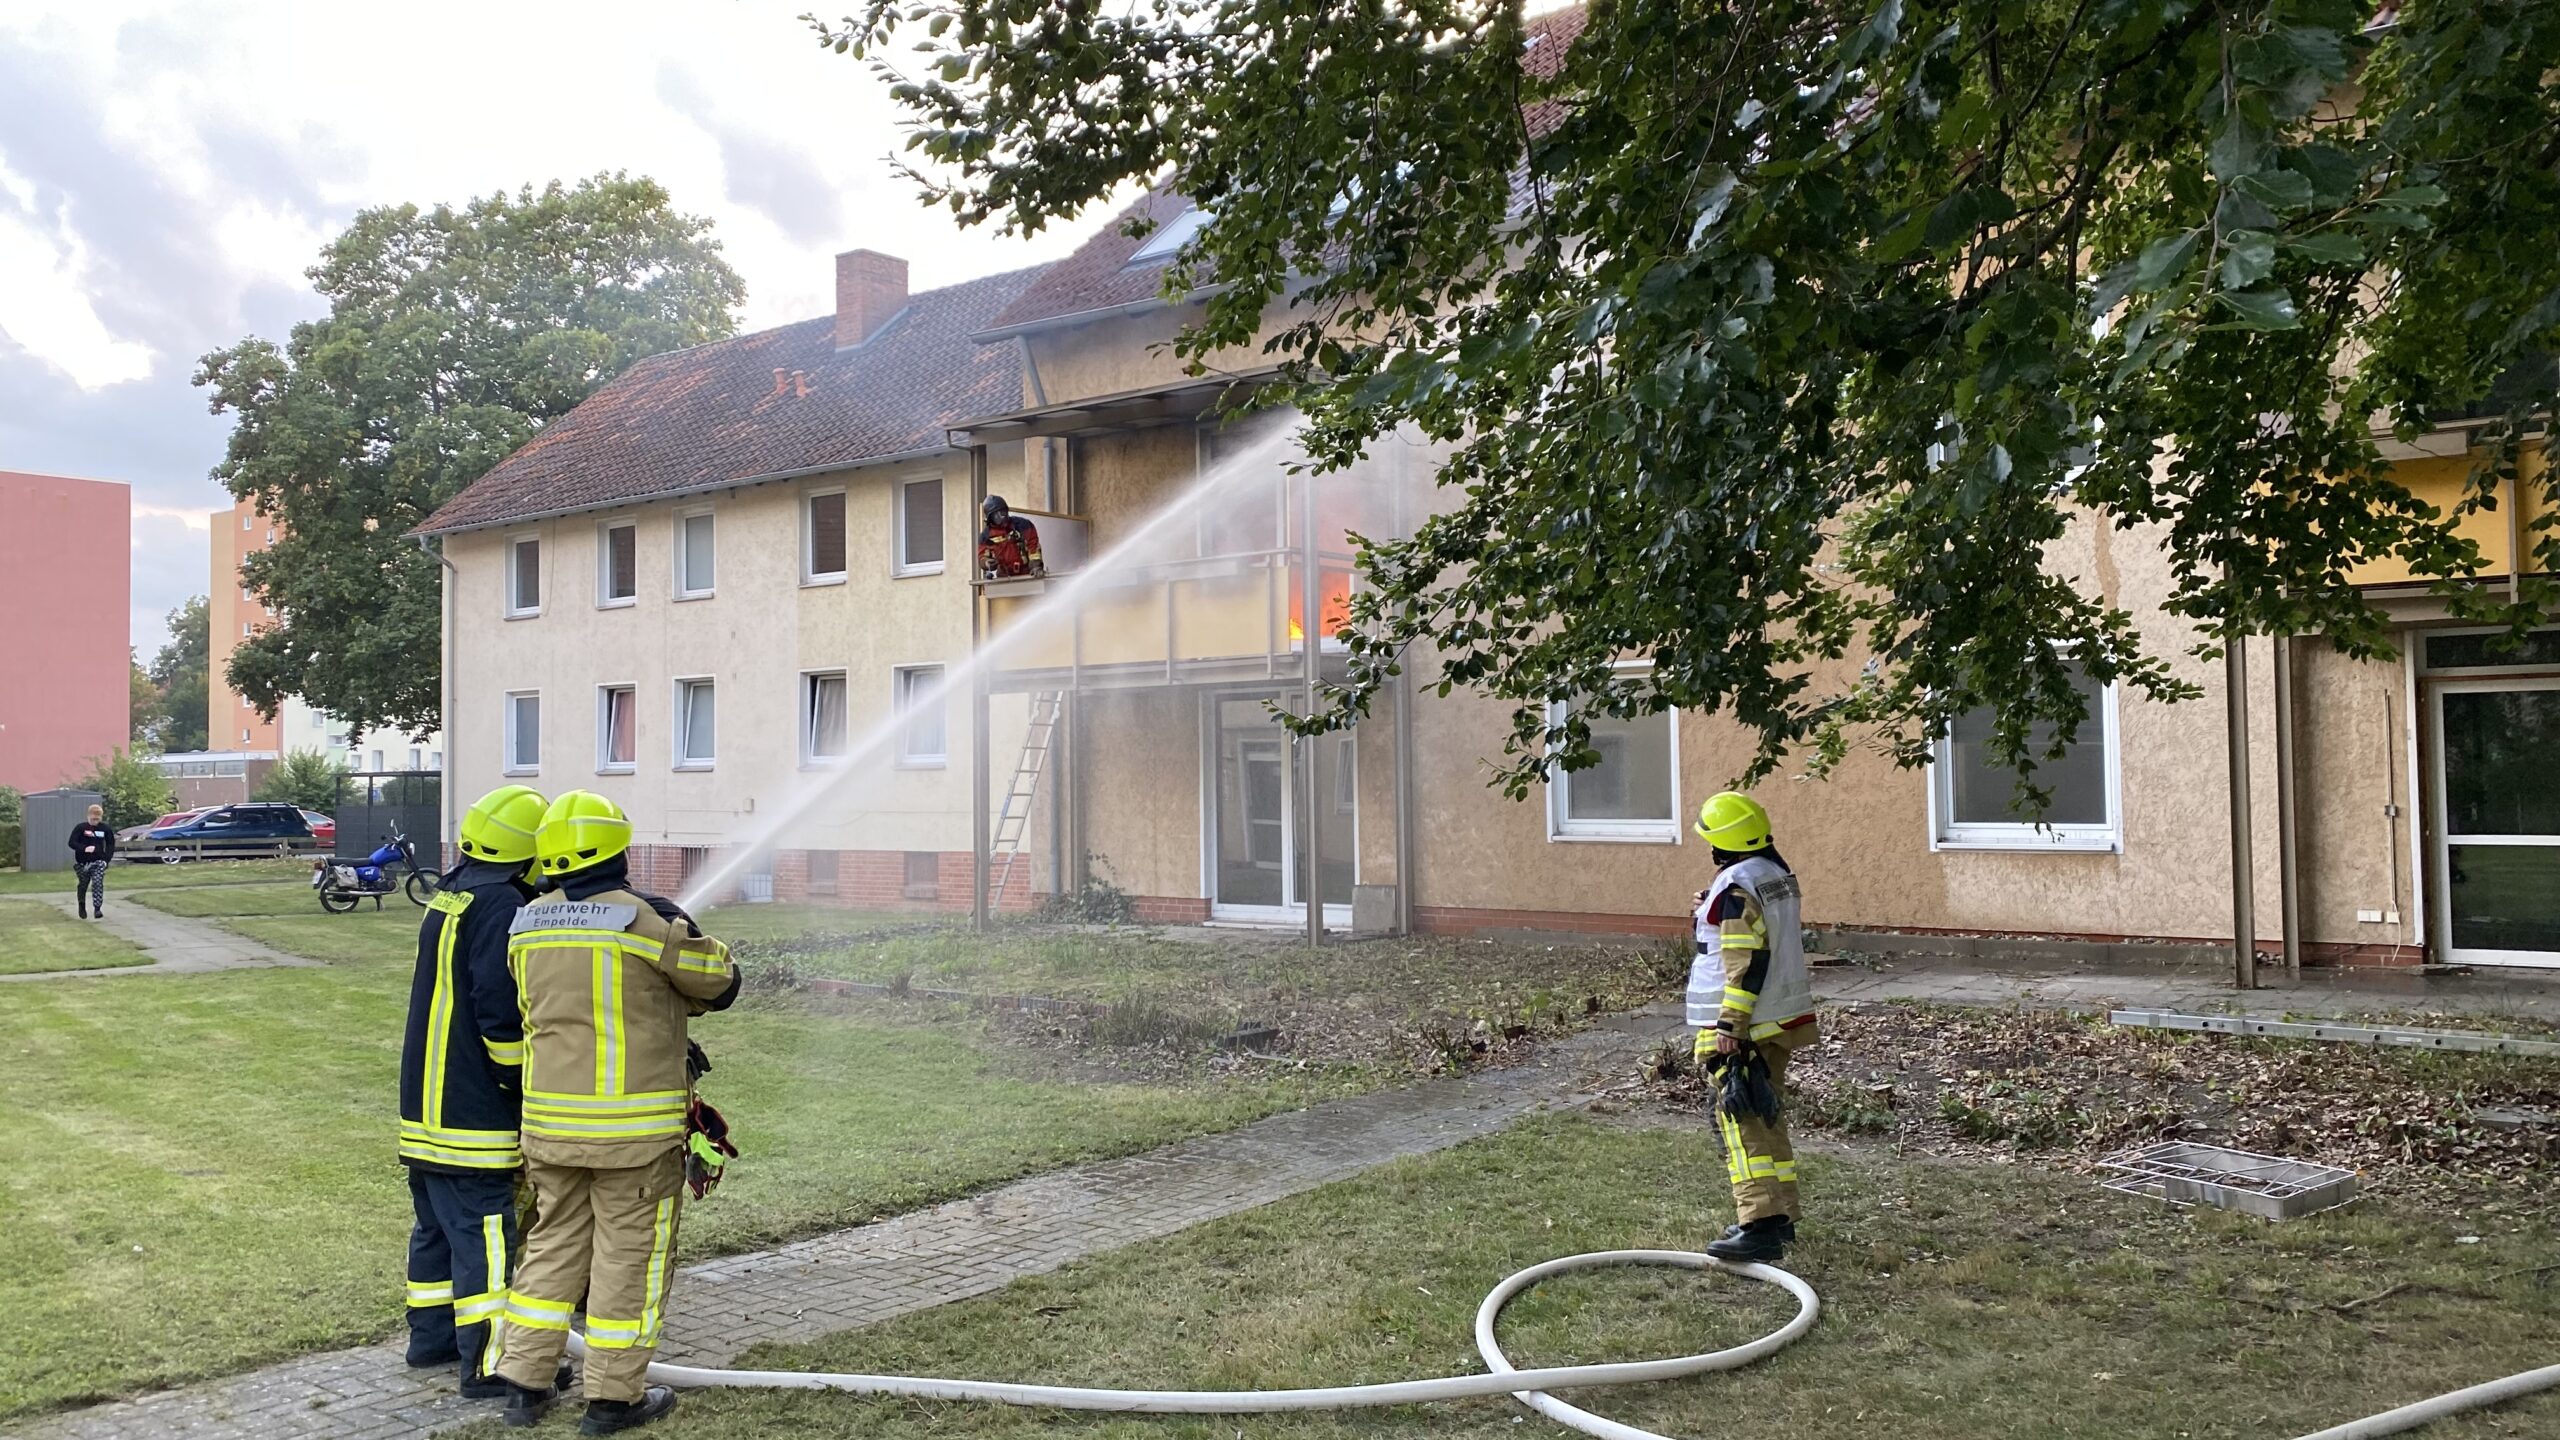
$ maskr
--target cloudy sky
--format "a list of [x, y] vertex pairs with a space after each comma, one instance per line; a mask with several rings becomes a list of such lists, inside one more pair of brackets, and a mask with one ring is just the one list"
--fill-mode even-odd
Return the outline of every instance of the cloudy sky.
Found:
[[165, 639], [164, 612], [209, 585], [208, 514], [230, 499], [209, 477], [228, 430], [189, 383], [196, 357], [252, 333], [277, 338], [321, 309], [301, 273], [357, 209], [397, 201], [428, 204], [617, 169], [658, 178], [686, 211], [707, 215], [748, 287], [746, 329], [811, 317], [832, 308], [832, 253], [861, 245], [910, 258], [917, 289], [1061, 255], [1104, 217], [1024, 242], [956, 228], [920, 205], [886, 160], [903, 139], [883, 88], [860, 62], [822, 50], [797, 17], [810, 0], [450, 0], [430, 7], [346, 3], [342, 0], [8, 0], [0, 6], [0, 468], [126, 481], [133, 487], [133, 642], [146, 660]]

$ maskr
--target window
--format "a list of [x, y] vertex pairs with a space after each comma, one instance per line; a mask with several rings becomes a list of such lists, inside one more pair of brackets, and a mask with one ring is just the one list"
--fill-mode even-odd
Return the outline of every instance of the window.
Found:
[[2039, 722], [2028, 735], [2028, 749], [2036, 764], [2031, 783], [2051, 793], [2041, 815], [2024, 810], [2016, 773], [1992, 759], [1992, 712], [1983, 708], [1958, 717], [1949, 736], [1939, 742], [1931, 774], [1934, 847], [1949, 848], [2110, 851], [2120, 848], [2117, 717], [2114, 690], [2075, 673], [2075, 684], [2087, 707], [2087, 715], [2060, 759], [2045, 758], [2054, 743], [2055, 726]]
[[804, 503], [803, 584], [842, 583], [846, 570], [846, 495], [843, 489], [811, 494]]
[[678, 769], [710, 769], [716, 753], [716, 710], [714, 681], [705, 678], [678, 680], [676, 686], [674, 765]]
[[893, 700], [895, 711], [903, 719], [898, 764], [903, 768], [939, 768], [947, 764], [946, 698], [942, 691], [943, 667], [939, 665], [900, 667], [893, 672]]
[[685, 599], [706, 597], [713, 593], [715, 582], [714, 516], [708, 511], [679, 516], [677, 523], [676, 587], [678, 598]]
[[839, 762], [846, 757], [848, 740], [847, 679], [844, 671], [805, 674], [802, 678], [802, 760], [804, 764]]
[[241, 518], [241, 528], [244, 533], [252, 531], [253, 527], [253, 516], [244, 513]]
[[840, 853], [832, 850], [805, 851], [807, 893], [811, 895], [833, 895], [838, 894]]
[[636, 522], [604, 524], [600, 529], [598, 552], [598, 605], [603, 608], [636, 604]]
[[940, 857], [936, 852], [904, 851], [902, 899], [937, 899], [939, 895]]
[[245, 603], [253, 601], [254, 598], [249, 587], [244, 585], [241, 589], [241, 600]]
[[897, 507], [895, 573], [900, 576], [940, 574], [944, 564], [943, 518], [943, 480], [938, 476], [901, 481], [896, 485]]
[[507, 614], [511, 618], [535, 615], [540, 612], [540, 540], [530, 537], [511, 541], [509, 548], [509, 564]]
[[1210, 212], [1195, 206], [1174, 219], [1161, 224], [1149, 234], [1127, 264], [1131, 266], [1171, 260], [1184, 244], [1196, 236], [1212, 217]]
[[508, 694], [506, 698], [505, 727], [505, 774], [538, 774], [540, 750], [540, 702], [538, 692]]
[[602, 686], [598, 692], [597, 769], [599, 773], [632, 773], [636, 767], [636, 689], [631, 686]]
[[[372, 762], [371, 767], [375, 772], [380, 772], [386, 769], [383, 749], [377, 749], [372, 750]], [[538, 761], [538, 747], [536, 753]]]
[[[1594, 764], [1576, 771], [1555, 770], [1548, 781], [1550, 839], [1660, 843], [1680, 842], [1676, 713], [1664, 711], [1631, 720], [1595, 714], [1589, 718], [1591, 742], [1601, 758]], [[1568, 705], [1550, 706], [1550, 723], [1561, 723], [1570, 711]]]
[[423, 751], [421, 747], [410, 747], [408, 754], [408, 768], [413, 771], [423, 769]]

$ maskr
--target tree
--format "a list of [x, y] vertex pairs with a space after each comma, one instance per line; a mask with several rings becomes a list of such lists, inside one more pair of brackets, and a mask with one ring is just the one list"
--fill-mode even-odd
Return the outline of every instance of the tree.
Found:
[[[2454, 525], [2496, 502], [2560, 383], [2560, 232], [2560, 9], [2542, 0], [1616, 0], [1528, 22], [1519, 3], [1185, 0], [1116, 8], [1030, 0], [873, 0], [820, 39], [874, 58], [913, 117], [919, 181], [962, 220], [1035, 231], [1135, 182], [1167, 182], [1213, 213], [1165, 282], [1205, 302], [1178, 349], [1193, 360], [1252, 341], [1275, 304], [1286, 323], [1270, 343], [1325, 465], [1404, 425], [1454, 447], [1441, 479], [1463, 497], [1404, 541], [1364, 546], [1349, 682], [1310, 727], [1345, 724], [1426, 637], [1439, 647], [1443, 680], [1515, 702], [1506, 784], [1593, 762], [1584, 715], [1727, 710], [1761, 737], [1754, 775], [1797, 753], [1823, 771], [1863, 739], [1912, 764], [1962, 711], [1992, 705], [1999, 753], [2025, 771], [2035, 722], [2079, 723], [2071, 667], [2169, 699], [2192, 693], [2121, 605], [2061, 575], [2051, 549], [2073, 524], [2150, 527], [2175, 566], [2169, 612], [2197, 624], [2202, 654], [2245, 632], [2321, 634], [2350, 655], [2386, 655], [2390, 630], [2348, 576], [2364, 560], [2404, 561], [2470, 618], [2521, 629], [2551, 613], [2552, 584], [2531, 578], [2514, 598], [2466, 583], [2485, 561]], [[2387, 477], [2376, 442], [2489, 398], [2493, 419], [2470, 494], [2450, 513], [2424, 505]], [[2551, 468], [2528, 539], [2546, 576], [2560, 568]], [[1590, 697], [1551, 730], [1546, 701]]]
[[744, 288], [701, 219], [680, 214], [656, 182], [614, 175], [423, 210], [409, 204], [362, 211], [308, 273], [331, 312], [295, 327], [284, 346], [254, 337], [203, 358], [196, 376], [216, 412], [238, 415], [217, 479], [278, 522], [277, 543], [243, 562], [243, 581], [277, 613], [276, 623], [232, 652], [229, 683], [271, 718], [286, 697], [297, 695], [357, 731], [395, 725], [421, 736], [440, 724], [440, 565], [405, 536], [438, 506], [639, 357], [730, 335]]
[[119, 830], [151, 821], [175, 807], [174, 791], [157, 767], [135, 757], [130, 750], [117, 750], [112, 756], [95, 758], [88, 773], [71, 783], [71, 788], [99, 792], [109, 828]]
[[148, 672], [132, 657], [129, 649], [129, 741], [138, 751], [157, 752], [165, 749], [160, 737], [165, 725], [161, 693]]
[[[169, 636], [146, 672], [138, 672], [134, 690], [133, 737], [137, 746], [167, 752], [200, 751], [209, 746], [210, 619], [208, 597], [196, 596], [167, 613]], [[146, 715], [145, 681], [149, 689]]]
[[288, 750], [261, 781], [251, 798], [255, 800], [290, 803], [307, 810], [333, 811], [339, 803], [341, 771], [323, 752], [309, 749]]

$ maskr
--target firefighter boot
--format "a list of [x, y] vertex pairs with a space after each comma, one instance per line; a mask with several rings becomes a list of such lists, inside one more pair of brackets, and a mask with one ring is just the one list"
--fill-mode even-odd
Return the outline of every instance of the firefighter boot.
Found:
[[608, 1435], [642, 1426], [662, 1417], [675, 1407], [677, 1396], [671, 1388], [664, 1386], [648, 1386], [639, 1401], [594, 1400], [589, 1402], [581, 1429], [582, 1434], [592, 1436]]
[[1785, 1245], [1795, 1239], [1792, 1218], [1784, 1215], [1766, 1217], [1729, 1227], [1720, 1238], [1706, 1246], [1706, 1253], [1718, 1260], [1730, 1263], [1773, 1263], [1783, 1257]]
[[555, 1386], [538, 1390], [528, 1389], [506, 1381], [507, 1402], [500, 1418], [506, 1427], [529, 1427], [539, 1423], [548, 1413], [558, 1399], [559, 1391]]

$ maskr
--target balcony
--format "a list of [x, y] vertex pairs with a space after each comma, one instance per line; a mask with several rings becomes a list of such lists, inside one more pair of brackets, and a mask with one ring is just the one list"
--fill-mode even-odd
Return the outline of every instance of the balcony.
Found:
[[[1305, 552], [1292, 548], [1234, 552], [1134, 566], [1118, 573], [981, 581], [981, 652], [989, 655], [990, 688], [997, 692], [1113, 689], [1305, 679]], [[1346, 621], [1355, 570], [1349, 553], [1318, 552], [1319, 634], [1330, 635]], [[1340, 643], [1326, 638], [1318, 643], [1319, 658], [1342, 655]]]
[[[2531, 553], [2539, 533], [2532, 527], [2542, 512], [2538, 480], [2551, 461], [2543, 445], [2527, 445], [2517, 466], [2521, 483], [2501, 483], [2497, 509], [2474, 512], [2459, 519], [2457, 533], [2477, 546], [2482, 558], [2477, 580], [2511, 580], [2518, 575], [2519, 558], [2526, 573], [2539, 570]], [[2466, 493], [2474, 463], [2465, 433], [2451, 431], [2423, 437], [2416, 446], [2398, 447], [2406, 456], [2396, 456], [2389, 473], [2411, 496], [2450, 516]], [[2350, 583], [2370, 589], [2386, 589], [2424, 584], [2405, 563], [2395, 557], [2360, 565], [2350, 572]]]

